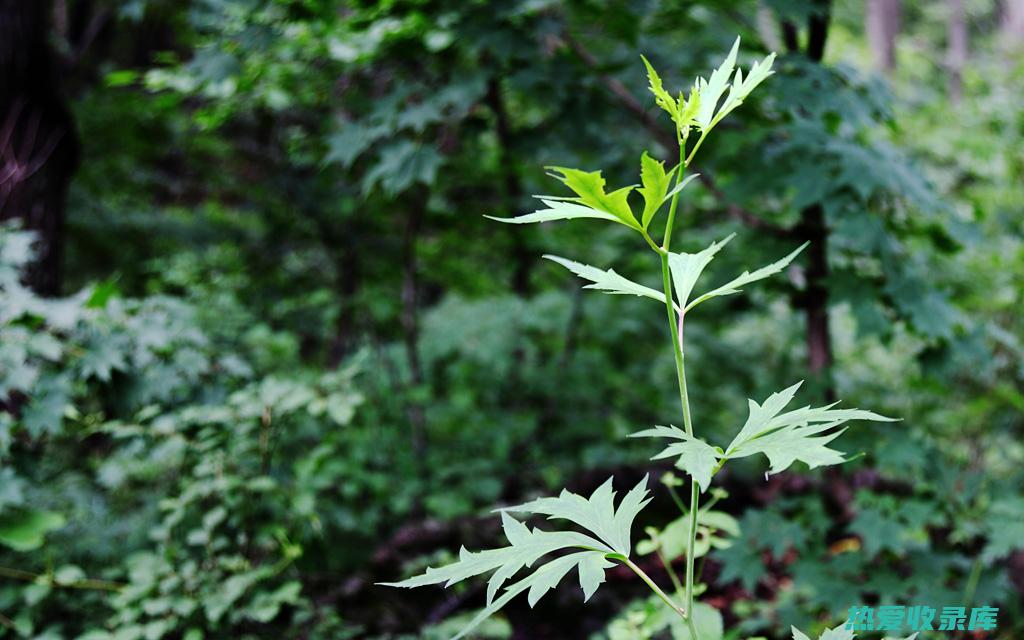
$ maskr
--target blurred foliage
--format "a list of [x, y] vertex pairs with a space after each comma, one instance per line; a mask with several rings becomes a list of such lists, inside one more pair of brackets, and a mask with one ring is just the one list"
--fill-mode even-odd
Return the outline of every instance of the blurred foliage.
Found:
[[[473, 550], [495, 545], [500, 535], [475, 519], [489, 507], [564, 485], [587, 491], [609, 475], [651, 469], [649, 447], [624, 435], [664, 420], [675, 401], [672, 355], [663, 349], [662, 317], [638, 300], [589, 295], [538, 257], [551, 246], [621, 267], [643, 283], [657, 281], [656, 265], [627, 259], [625, 232], [572, 225], [494, 228], [479, 216], [532, 212], [531, 195], [554, 189], [542, 166], [605, 167], [610, 184], [624, 184], [635, 169], [638, 138], [661, 160], [674, 154], [615, 89], [643, 100], [642, 52], [676, 85], [709, 67], [742, 34], [744, 64], [778, 47], [777, 74], [736, 116], [699, 168], [711, 181], [688, 186], [679, 250], [694, 250], [758, 220], [708, 274], [712, 281], [784, 255], [794, 242], [768, 228], [801, 234], [802, 211], [820, 205], [828, 230], [827, 286], [835, 363], [825, 376], [810, 375], [804, 321], [810, 275], [802, 268], [750, 295], [707, 303], [738, 320], [726, 328], [709, 319], [687, 326], [691, 384], [704, 390], [693, 412], [719, 441], [746, 415], [730, 398], [759, 397], [806, 376], [814, 393], [904, 418], [893, 426], [859, 426], [844, 437], [866, 455], [842, 475], [820, 472], [765, 479], [743, 467], [725, 479], [731, 495], [715, 507], [738, 521], [738, 533], [707, 555], [702, 580], [730, 638], [781, 637], [791, 623], [815, 636], [860, 603], [995, 604], [1004, 638], [1021, 634], [1024, 388], [1024, 247], [1022, 59], [997, 47], [991, 8], [968, 2], [973, 37], [962, 102], [953, 106], [944, 95], [942, 3], [907, 9], [895, 77], [885, 82], [858, 64], [868, 56], [861, 3], [835, 2], [823, 64], [785, 50], [779, 24], [814, 16], [821, 2], [595, 2], [571, 0], [324, 2], [316, 0], [137, 0], [101, 3], [68, 0], [71, 7], [108, 12], [105, 25], [75, 71], [71, 98], [85, 150], [70, 201], [66, 298], [42, 299], [20, 286], [18, 271], [32, 256], [32, 238], [5, 227], [0, 244], [0, 637], [75, 638], [330, 637], [445, 637], [483, 603], [483, 593], [384, 594], [371, 583], [426, 564], [464, 539]], [[627, 579], [614, 576], [586, 611], [554, 595], [530, 617], [513, 607], [479, 636], [648, 638], [670, 625]], [[672, 515], [671, 494], [658, 487], [652, 509]]]

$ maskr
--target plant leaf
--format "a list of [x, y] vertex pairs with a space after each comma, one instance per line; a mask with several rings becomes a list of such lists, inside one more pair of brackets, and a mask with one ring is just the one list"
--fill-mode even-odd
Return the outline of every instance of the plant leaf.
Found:
[[715, 116], [716, 123], [729, 113], [743, 104], [743, 100], [760, 84], [773, 73], [772, 68], [776, 54], [772, 53], [762, 60], [753, 64], [745, 80], [741, 69], [737, 69], [728, 95], [722, 108]]
[[516, 596], [524, 591], [528, 591], [528, 602], [532, 608], [545, 593], [556, 585], [574, 567], [579, 567], [579, 571], [589, 571], [594, 568], [583, 569], [583, 564], [591, 562], [593, 557], [604, 558], [603, 553], [592, 551], [586, 551], [570, 554], [553, 560], [541, 566], [529, 576], [509, 586], [503, 594], [478, 613], [452, 640], [459, 640], [464, 637], [487, 618], [495, 613], [507, 604]]
[[712, 244], [703, 250], [695, 254], [681, 253], [670, 254], [668, 260], [676, 293], [680, 307], [685, 309], [690, 295], [698, 277], [721, 248], [734, 238], [736, 234], [732, 234], [721, 241]]
[[66, 524], [66, 519], [59, 513], [50, 511], [25, 508], [6, 509], [0, 517], [0, 544], [5, 545], [16, 551], [23, 552], [32, 551], [42, 546], [47, 533], [60, 528]]
[[753, 282], [764, 279], [772, 275], [779, 273], [792, 262], [795, 258], [810, 242], [805, 242], [804, 244], [780, 260], [752, 272], [747, 271], [726, 284], [700, 296], [684, 307], [684, 312], [711, 298], [738, 293], [742, 287]]
[[853, 640], [855, 633], [851, 630], [845, 628], [845, 624], [831, 629], [826, 629], [819, 638], [819, 640]]
[[490, 219], [509, 224], [525, 224], [561, 220], [584, 218], [592, 218], [609, 220], [622, 223], [619, 218], [609, 213], [576, 203], [542, 197], [541, 201], [549, 208], [539, 210], [529, 214], [511, 218], [504, 218], [492, 216], [483, 216]]
[[647, 476], [629, 492], [620, 505], [620, 513], [616, 514], [613, 503], [614, 495], [611, 478], [594, 491], [588, 499], [565, 490], [556, 498], [542, 498], [517, 506], [504, 508], [503, 510], [548, 515], [550, 519], [567, 519], [588, 530], [617, 553], [628, 556], [630, 549], [630, 531], [633, 519], [648, 502], [646, 486]]
[[614, 566], [614, 563], [608, 560], [603, 554], [597, 553], [590, 553], [578, 562], [578, 569], [580, 584], [584, 594], [584, 602], [589, 601], [590, 597], [594, 594], [601, 584], [605, 582], [605, 570]]
[[697, 173], [694, 173], [680, 181], [672, 190], [666, 193], [662, 201], [662, 203], [668, 200], [681, 191], [696, 178], [701, 175]]
[[578, 196], [581, 203], [589, 207], [612, 214], [619, 221], [635, 229], [640, 228], [628, 203], [628, 194], [635, 188], [632, 186], [624, 187], [610, 193], [605, 193], [605, 181], [600, 171], [587, 172], [576, 169], [560, 167], [546, 167], [553, 172], [552, 176], [558, 178]]
[[632, 437], [663, 437], [676, 439], [680, 441], [671, 444], [651, 459], [661, 459], [678, 456], [676, 466], [690, 475], [698, 484], [702, 491], [706, 491], [710, 483], [715, 468], [722, 455], [721, 450], [716, 448], [676, 427], [657, 426], [654, 428], [632, 434]]
[[[510, 546], [473, 553], [463, 548], [458, 561], [439, 568], [430, 567], [422, 574], [397, 583], [380, 583], [386, 586], [409, 588], [433, 584], [450, 585], [473, 576], [494, 572], [488, 583], [487, 606], [455, 637], [459, 639], [521, 592], [528, 591], [528, 602], [532, 606], [573, 568], [577, 567], [585, 600], [590, 598], [604, 580], [604, 570], [613, 565], [606, 556], [617, 554], [628, 557], [630, 549], [630, 531], [635, 517], [648, 502], [646, 477], [625, 496], [616, 511], [611, 478], [596, 490], [589, 499], [564, 490], [558, 498], [541, 498], [519, 506], [501, 509], [502, 526]], [[549, 519], [560, 518], [567, 519], [592, 532], [594, 536], [574, 531], [551, 532], [530, 528], [509, 514], [514, 511], [549, 515]], [[571, 549], [575, 551], [542, 565], [528, 576], [510, 585], [499, 595], [502, 586], [516, 574], [548, 554]]]
[[720, 67], [713, 72], [708, 80], [698, 79], [699, 86], [700, 102], [695, 119], [703, 132], [711, 127], [716, 108], [721, 97], [727, 87], [735, 66], [740, 40], [738, 36], [732, 48]]
[[642, 54], [641, 57], [646, 67], [649, 83], [649, 89], [654, 96], [656, 105], [664, 110], [671, 116], [674, 121], [678, 121], [679, 111], [679, 107], [676, 101], [664, 88], [662, 80], [648, 60]]
[[805, 462], [811, 468], [845, 462], [843, 454], [825, 446], [845, 430], [837, 428], [850, 420], [889, 421], [896, 420], [867, 411], [854, 409], [832, 409], [835, 404], [816, 408], [806, 407], [785, 413], [779, 413], [791, 401], [802, 382], [773, 394], [761, 404], [749, 399], [749, 417], [722, 457], [728, 459], [744, 457], [761, 453], [767, 456], [771, 465], [769, 473], [774, 474], [786, 469], [797, 460]]
[[799, 630], [791, 626], [791, 630], [793, 635], [793, 640], [809, 640], [811, 639]]
[[625, 295], [635, 295], [650, 298], [665, 303], [665, 294], [654, 289], [633, 282], [618, 274], [612, 268], [606, 271], [559, 257], [551, 255], [542, 256], [561, 265], [580, 277], [592, 282], [583, 288], [600, 290], [610, 294]]
[[641, 218], [641, 226], [646, 230], [654, 216], [665, 200], [673, 176], [678, 168], [678, 166], [666, 173], [663, 162], [657, 161], [644, 152], [641, 157], [641, 175], [642, 187], [638, 190], [646, 203]]

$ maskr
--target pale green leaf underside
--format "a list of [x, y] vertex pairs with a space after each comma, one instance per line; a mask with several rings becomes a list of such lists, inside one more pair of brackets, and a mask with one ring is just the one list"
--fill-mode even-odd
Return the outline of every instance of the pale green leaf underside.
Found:
[[844, 431], [840, 426], [851, 420], [861, 420], [889, 422], [895, 419], [858, 409], [832, 409], [835, 404], [814, 408], [808, 406], [781, 414], [782, 409], [789, 403], [802, 383], [797, 383], [789, 388], [771, 395], [761, 404], [749, 399], [749, 416], [741, 430], [726, 449], [723, 458], [728, 459], [740, 458], [761, 453], [769, 458], [771, 474], [779, 473], [796, 461], [803, 461], [811, 468], [841, 463], [845, 461], [843, 454], [826, 446]]
[[[615, 495], [610, 478], [588, 498], [566, 491], [556, 498], [541, 498], [525, 504], [500, 510], [503, 529], [510, 546], [473, 553], [463, 548], [458, 561], [439, 568], [429, 568], [422, 574], [397, 583], [381, 583], [387, 586], [410, 588], [434, 584], [450, 585], [474, 576], [494, 572], [488, 582], [487, 605], [456, 638], [460, 638], [520, 593], [528, 590], [528, 601], [531, 607], [572, 569], [577, 568], [585, 599], [589, 599], [604, 580], [604, 570], [614, 565], [606, 557], [615, 553], [628, 557], [630, 549], [630, 531], [635, 517], [648, 502], [646, 477], [624, 496], [616, 510], [614, 503]], [[566, 519], [589, 531], [592, 535], [571, 531], [553, 532], [531, 529], [507, 513], [513, 511], [548, 515], [550, 519]], [[499, 594], [506, 582], [548, 554], [566, 550], [574, 552], [545, 563], [528, 576], [508, 586]]]
[[840, 426], [852, 420], [889, 422], [896, 420], [869, 411], [854, 409], [833, 409], [835, 404], [814, 408], [808, 406], [785, 413], [781, 412], [791, 400], [802, 383], [771, 395], [761, 404], [749, 399], [749, 416], [743, 427], [725, 451], [690, 436], [679, 428], [660, 426], [634, 434], [638, 437], [658, 437], [679, 440], [665, 448], [655, 459], [678, 456], [677, 466], [688, 472], [704, 491], [721, 461], [764, 453], [770, 464], [769, 474], [779, 473], [797, 461], [804, 462], [811, 468], [842, 463], [846, 460], [841, 452], [831, 449], [827, 445], [846, 429]]
[[700, 173], [694, 173], [683, 179], [672, 189], [665, 194], [662, 200], [662, 204], [670, 199], [675, 195], [680, 192], [695, 179], [699, 177]]
[[779, 273], [789, 265], [795, 258], [809, 243], [805, 243], [780, 260], [752, 272], [747, 271], [731, 281], [713, 290], [703, 294], [684, 306], [684, 310], [688, 311], [704, 301], [716, 297], [734, 294], [739, 292], [743, 286], [766, 278]]
[[722, 240], [714, 243], [696, 254], [676, 253], [669, 255], [669, 264], [678, 301], [680, 307], [685, 308], [693, 288], [699, 276], [721, 248], [734, 238], [736, 234], [732, 234]]
[[604, 270], [556, 256], [546, 255], [542, 257], [559, 264], [580, 277], [590, 281], [584, 288], [600, 290], [610, 294], [627, 295], [633, 295], [650, 298], [665, 303], [665, 294], [661, 292], [634, 282], [620, 275], [611, 269]]
[[684, 431], [673, 426], [657, 426], [651, 429], [632, 434], [632, 437], [662, 437], [676, 439], [680, 441], [670, 445], [651, 459], [661, 459], [673, 457], [678, 457], [676, 465], [695, 479], [702, 491], [706, 491], [709, 485], [722, 451], [701, 440], [689, 435]]
[[616, 510], [613, 505], [615, 493], [612, 489], [611, 477], [588, 498], [563, 490], [558, 497], [541, 498], [517, 506], [504, 508], [503, 511], [521, 512], [548, 515], [550, 519], [565, 519], [575, 523], [591, 532], [617, 553], [628, 556], [630, 549], [630, 532], [633, 519], [648, 502], [645, 477], [640, 483], [627, 493]]
[[524, 224], [563, 220], [586, 218], [603, 219], [623, 223], [620, 219], [610, 213], [572, 202], [568, 201], [541, 197], [540, 200], [549, 208], [539, 210], [529, 214], [511, 218], [505, 218], [490, 216], [484, 216], [503, 223], [516, 224]]
[[736, 62], [740, 40], [738, 36], [732, 48], [720, 67], [713, 72], [708, 80], [699, 79], [698, 84], [700, 96], [700, 103], [695, 120], [703, 131], [710, 128], [719, 101], [728, 85]]

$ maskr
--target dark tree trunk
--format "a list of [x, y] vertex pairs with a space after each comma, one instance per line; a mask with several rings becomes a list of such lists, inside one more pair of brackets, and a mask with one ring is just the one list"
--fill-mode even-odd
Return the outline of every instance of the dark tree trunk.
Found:
[[68, 186], [78, 160], [78, 143], [73, 120], [60, 92], [60, 74], [48, 43], [50, 3], [39, 0], [0, 0], [0, 220], [20, 219], [23, 227], [39, 233], [39, 257], [28, 275], [28, 283], [43, 295], [58, 295], [61, 285], [65, 213]]
[[[495, 133], [498, 141], [499, 163], [503, 172], [503, 215], [514, 216], [519, 214], [517, 208], [523, 195], [523, 190], [509, 149], [512, 144], [512, 132], [505, 103], [501, 93], [500, 81], [496, 78], [492, 78], [488, 85], [487, 102], [495, 117]], [[525, 230], [509, 225], [509, 231], [512, 243], [512, 254], [514, 265], [511, 285], [513, 292], [522, 297], [530, 296], [531, 290], [531, 273], [536, 260], [527, 245], [525, 238]]]
[[822, 385], [826, 399], [830, 402], [834, 400], [834, 391], [830, 376], [833, 357], [830, 328], [829, 301], [829, 291], [826, 284], [829, 273], [828, 256], [828, 237], [829, 233], [821, 204], [813, 204], [801, 211], [800, 233], [810, 244], [807, 251], [808, 268], [806, 273], [807, 285], [805, 302], [806, 334], [808, 357], [808, 367], [811, 373], [817, 377]]
[[[833, 401], [835, 393], [831, 377], [833, 358], [830, 329], [829, 292], [827, 282], [829, 274], [828, 255], [829, 231], [821, 202], [803, 208], [798, 229], [799, 235], [810, 242], [807, 254], [807, 288], [805, 300], [806, 334], [809, 370], [818, 380], [826, 400]], [[818, 11], [808, 18], [807, 57], [819, 64], [823, 58], [830, 22], [830, 2], [818, 2]]]
[[874, 55], [876, 68], [888, 75], [895, 71], [896, 63], [895, 41], [900, 29], [901, 21], [901, 9], [900, 0], [868, 0], [866, 4], [865, 27], [870, 45]]

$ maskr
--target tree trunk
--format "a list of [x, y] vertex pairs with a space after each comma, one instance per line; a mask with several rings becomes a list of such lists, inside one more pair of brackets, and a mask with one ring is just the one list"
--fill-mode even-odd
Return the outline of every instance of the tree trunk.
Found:
[[1024, 44], [1024, 0], [1003, 0], [1001, 4], [1000, 29], [1001, 35], [1004, 42], [1008, 46], [1014, 48], [1021, 48]]
[[874, 57], [876, 67], [888, 76], [896, 69], [896, 52], [895, 41], [900, 29], [901, 17], [901, 9], [900, 0], [868, 0], [866, 4], [865, 27]]
[[[510, 150], [513, 135], [505, 103], [501, 93], [500, 81], [493, 77], [488, 84], [487, 102], [495, 118], [495, 132], [498, 144], [499, 162], [503, 172], [502, 210], [504, 215], [509, 216], [519, 215], [517, 209], [522, 198], [523, 192]], [[536, 261], [525, 240], [525, 230], [508, 225], [512, 244], [512, 254], [514, 265], [511, 285], [512, 291], [521, 297], [528, 297], [531, 292], [531, 274]]]
[[828, 254], [828, 240], [829, 232], [825, 219], [822, 204], [813, 204], [802, 210], [799, 228], [802, 236], [811, 243], [807, 250], [808, 267], [806, 272], [807, 284], [805, 302], [806, 336], [809, 372], [817, 378], [824, 392], [825, 399], [830, 402], [834, 401], [834, 389], [831, 381], [830, 372], [833, 361], [830, 326], [829, 301], [829, 291], [826, 283], [829, 275]]
[[418, 398], [425, 381], [419, 347], [420, 330], [419, 319], [419, 296], [420, 287], [418, 275], [419, 263], [417, 245], [425, 211], [425, 198], [411, 205], [403, 234], [403, 266], [401, 290], [401, 298], [402, 308], [400, 321], [409, 372], [409, 385], [412, 389], [407, 400], [407, 413], [410, 424], [412, 448], [415, 454], [421, 478], [425, 476], [425, 459], [428, 443], [426, 415], [422, 402]]
[[60, 75], [48, 45], [50, 3], [39, 0], [0, 0], [0, 221], [20, 219], [24, 228], [35, 231], [39, 235], [38, 259], [28, 273], [28, 284], [43, 295], [58, 295], [61, 285], [65, 213], [68, 186], [78, 159], [78, 142], [71, 114], [64, 102], [60, 89]]
[[[801, 236], [810, 243], [807, 254], [807, 289], [805, 301], [806, 335], [809, 371], [817, 380], [827, 401], [834, 401], [835, 392], [831, 377], [833, 358], [830, 329], [829, 292], [827, 281], [829, 276], [828, 253], [829, 230], [825, 218], [822, 203], [815, 203], [802, 209], [798, 231]], [[808, 17], [807, 57], [818, 64], [822, 61], [830, 23], [830, 2], [818, 2], [819, 10]]]
[[962, 98], [963, 89], [962, 85], [963, 71], [966, 64], [968, 52], [968, 37], [963, 0], [948, 0], [948, 7], [949, 11], [948, 22], [947, 57], [948, 89], [950, 101], [954, 104], [958, 104]]

